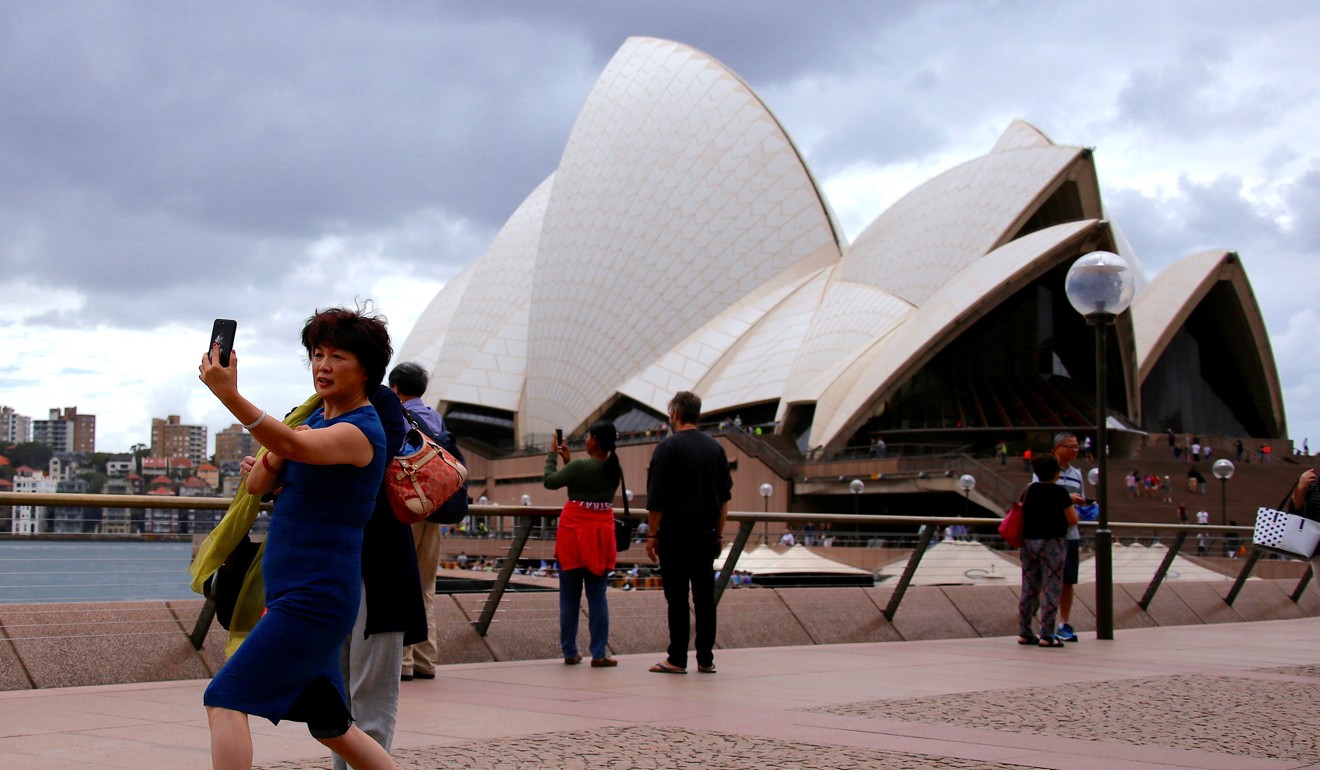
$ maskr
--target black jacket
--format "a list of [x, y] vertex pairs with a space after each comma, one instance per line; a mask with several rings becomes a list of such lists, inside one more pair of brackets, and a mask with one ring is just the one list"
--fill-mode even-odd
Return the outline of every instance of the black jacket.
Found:
[[[382, 632], [403, 631], [405, 646], [426, 640], [428, 633], [416, 552], [410, 527], [397, 520], [382, 486], [377, 499], [376, 507], [364, 530], [362, 569], [367, 609], [366, 636]], [[371, 400], [377, 411], [385, 432], [387, 449], [392, 458], [402, 446], [407, 429], [400, 400], [389, 387], [381, 385]]]

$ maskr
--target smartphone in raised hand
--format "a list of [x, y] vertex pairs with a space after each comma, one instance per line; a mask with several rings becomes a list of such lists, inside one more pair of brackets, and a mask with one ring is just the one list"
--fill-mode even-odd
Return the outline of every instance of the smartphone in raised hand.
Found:
[[215, 319], [207, 349], [209, 358], [213, 345], [219, 345], [220, 366], [228, 367], [230, 362], [230, 355], [232, 351], [236, 332], [236, 321], [228, 319]]

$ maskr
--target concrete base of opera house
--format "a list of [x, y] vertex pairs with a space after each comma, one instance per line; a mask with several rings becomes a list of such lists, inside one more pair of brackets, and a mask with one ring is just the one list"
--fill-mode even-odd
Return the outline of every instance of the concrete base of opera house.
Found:
[[[225, 631], [213, 624], [201, 651], [194, 650], [188, 639], [202, 606], [202, 601], [0, 605], [0, 691], [208, 678], [221, 664]], [[912, 587], [891, 622], [883, 616], [894, 587], [739, 588], [726, 591], [719, 606], [719, 649], [1009, 636], [1016, 635], [1017, 585]], [[1320, 591], [1312, 582], [1296, 603], [1289, 599], [1297, 580], [1249, 580], [1231, 607], [1224, 600], [1233, 582], [1169, 582], [1161, 587], [1147, 611], [1138, 606], [1146, 585], [1122, 584], [1114, 586], [1115, 629], [1320, 617]], [[435, 605], [441, 660], [447, 664], [558, 658], [558, 596], [548, 593], [506, 593], [485, 638], [473, 628], [487, 598], [485, 593], [437, 595]], [[664, 597], [660, 591], [610, 591], [610, 647], [613, 654], [662, 653], [667, 643]], [[1080, 633], [1095, 630], [1095, 585], [1080, 584], [1071, 622]], [[579, 648], [586, 650], [585, 618]]]

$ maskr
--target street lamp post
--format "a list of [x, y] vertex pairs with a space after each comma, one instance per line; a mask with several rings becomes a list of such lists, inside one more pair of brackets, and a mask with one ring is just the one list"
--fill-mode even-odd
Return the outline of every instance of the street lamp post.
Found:
[[1096, 329], [1096, 420], [1098, 481], [1096, 491], [1099, 512], [1095, 542], [1096, 561], [1096, 609], [1097, 639], [1113, 640], [1113, 605], [1112, 532], [1109, 528], [1107, 497], [1108, 478], [1107, 399], [1107, 334], [1116, 317], [1127, 310], [1134, 294], [1134, 281], [1132, 272], [1124, 259], [1113, 253], [1098, 251], [1086, 255], [1077, 260], [1069, 270], [1065, 280], [1065, 292], [1070, 303]]
[[970, 506], [969, 499], [970, 493], [976, 486], [976, 478], [970, 474], [963, 474], [958, 481], [959, 486], [964, 492], [965, 500], [964, 517], [970, 516]]
[[[768, 483], [762, 483], [759, 488], [759, 493], [763, 500], [763, 513], [768, 514], [768, 502], [773, 492], [773, 486]], [[769, 544], [768, 520], [763, 522], [763, 534], [766, 544]]]
[[1227, 459], [1219, 459], [1213, 463], [1212, 468], [1213, 475], [1221, 481], [1221, 524], [1226, 526], [1228, 522], [1227, 517], [1226, 491], [1227, 481], [1234, 475], [1235, 469], [1234, 463]]
[[[520, 501], [523, 507], [530, 507], [532, 503], [532, 497], [528, 494], [522, 494]], [[505, 525], [504, 517], [498, 517], [497, 524], [498, 530], [502, 533], [504, 529]]]
[[849, 488], [854, 497], [854, 514], [859, 513], [859, 502], [860, 496], [864, 489], [865, 485], [860, 479], [853, 479], [849, 484]]

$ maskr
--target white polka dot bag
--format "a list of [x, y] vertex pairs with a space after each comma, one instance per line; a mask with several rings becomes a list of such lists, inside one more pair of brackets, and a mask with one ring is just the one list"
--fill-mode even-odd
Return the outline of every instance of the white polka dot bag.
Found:
[[1320, 523], [1297, 515], [1264, 507], [1260, 507], [1258, 511], [1253, 535], [1253, 543], [1263, 549], [1305, 559], [1311, 559], [1320, 541]]

